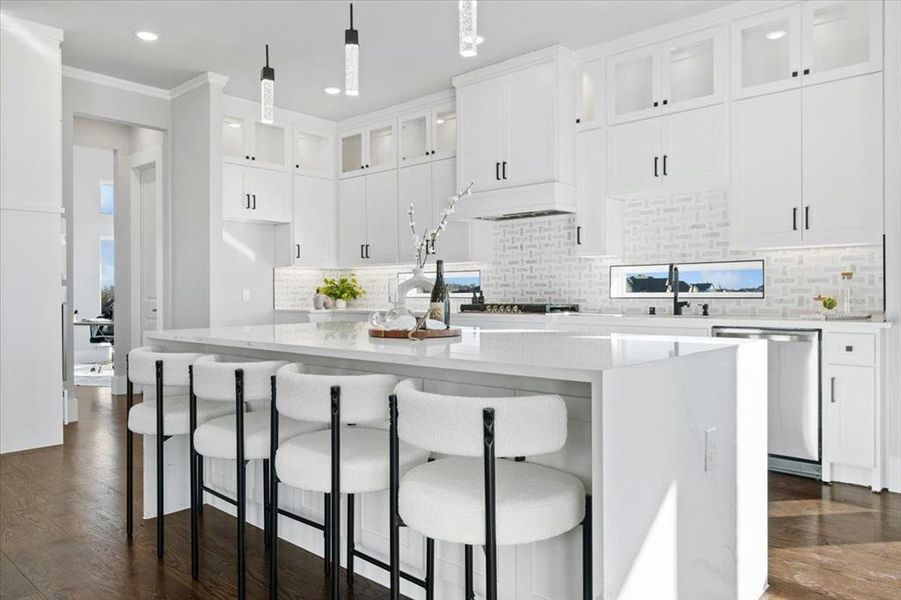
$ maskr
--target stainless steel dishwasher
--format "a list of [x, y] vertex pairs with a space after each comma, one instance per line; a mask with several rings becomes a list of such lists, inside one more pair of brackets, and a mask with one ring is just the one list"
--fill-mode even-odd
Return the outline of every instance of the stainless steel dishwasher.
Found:
[[717, 337], [763, 339], [768, 341], [768, 449], [770, 470], [817, 478], [821, 477], [821, 330], [802, 330], [734, 327], [712, 327], [712, 336]]

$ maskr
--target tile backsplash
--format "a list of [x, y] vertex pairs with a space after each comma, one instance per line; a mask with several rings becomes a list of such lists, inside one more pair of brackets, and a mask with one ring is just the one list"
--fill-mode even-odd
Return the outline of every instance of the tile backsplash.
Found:
[[[841, 271], [853, 271], [854, 311], [881, 312], [883, 290], [882, 247], [868, 246], [758, 251], [730, 249], [729, 203], [725, 191], [628, 200], [624, 208], [624, 255], [614, 260], [578, 257], [575, 253], [573, 214], [495, 223], [494, 230], [494, 260], [489, 264], [467, 264], [464, 268], [480, 268], [486, 299], [491, 302], [577, 302], [586, 310], [646, 314], [648, 306], [655, 305], [661, 315], [671, 311], [671, 304], [664, 300], [609, 299], [609, 267], [613, 264], [667, 263], [674, 262], [761, 259], [765, 260], [765, 299], [710, 299], [711, 315], [793, 317], [809, 315], [819, 310], [812, 298], [818, 294], [839, 295]], [[334, 276], [341, 271], [288, 268], [275, 270], [275, 308], [309, 308], [314, 290], [324, 276]], [[410, 267], [364, 268], [354, 271], [369, 295], [356, 306], [379, 307], [387, 305], [389, 288], [395, 283], [397, 272]], [[699, 310], [698, 301], [687, 312]]]

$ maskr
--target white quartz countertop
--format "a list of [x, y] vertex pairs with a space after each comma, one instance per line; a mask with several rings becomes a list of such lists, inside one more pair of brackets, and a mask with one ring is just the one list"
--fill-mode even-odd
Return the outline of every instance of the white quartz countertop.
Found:
[[297, 354], [300, 361], [304, 355], [333, 358], [418, 366], [571, 381], [592, 381], [603, 371], [705, 352], [711, 352], [742, 344], [763, 342], [733, 339], [616, 334], [600, 335], [527, 328], [489, 330], [465, 327], [460, 337], [418, 341], [368, 337], [368, 323], [342, 321], [329, 322], [221, 327], [146, 332], [146, 342], [163, 341], [187, 342], [234, 349], [251, 349]]

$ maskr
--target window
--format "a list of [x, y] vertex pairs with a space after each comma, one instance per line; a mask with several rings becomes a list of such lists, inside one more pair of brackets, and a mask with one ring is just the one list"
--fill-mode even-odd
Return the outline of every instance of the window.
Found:
[[114, 239], [110, 238], [100, 238], [100, 297], [101, 313], [105, 316], [112, 314], [114, 299], [115, 250], [114, 247]]
[[[764, 298], [764, 260], [751, 260], [749, 261], [734, 261], [673, 264], [679, 271], [679, 296], [687, 298]], [[673, 296], [669, 272], [670, 264], [655, 264], [653, 265], [619, 265], [610, 267], [610, 298], [669, 298]]]
[[115, 198], [114, 185], [112, 181], [100, 181], [100, 192], [99, 196], [100, 202], [100, 214], [113, 215], [114, 203]]

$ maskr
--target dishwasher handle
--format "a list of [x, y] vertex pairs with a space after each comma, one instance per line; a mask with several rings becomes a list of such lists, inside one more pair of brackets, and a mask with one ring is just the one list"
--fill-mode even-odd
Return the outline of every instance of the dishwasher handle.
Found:
[[814, 338], [812, 333], [798, 333], [782, 331], [773, 331], [773, 332], [753, 330], [745, 330], [713, 329], [713, 337], [745, 339], [760, 339], [784, 342], [811, 342]]

